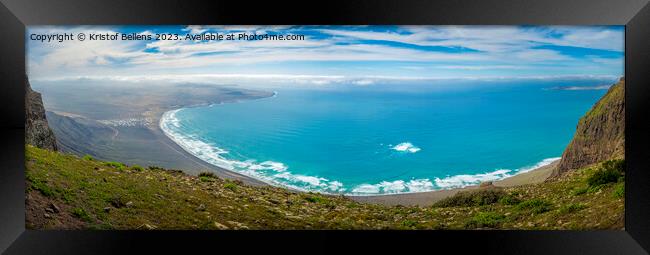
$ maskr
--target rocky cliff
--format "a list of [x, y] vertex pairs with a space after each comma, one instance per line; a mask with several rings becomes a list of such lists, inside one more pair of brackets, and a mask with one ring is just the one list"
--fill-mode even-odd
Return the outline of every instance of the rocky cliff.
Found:
[[32, 90], [27, 77], [25, 80], [25, 109], [26, 113], [25, 120], [25, 140], [26, 144], [30, 144], [40, 148], [51, 150], [57, 150], [56, 140], [53, 132], [50, 128], [47, 121], [43, 104], [41, 94]]
[[610, 87], [607, 93], [579, 120], [576, 131], [572, 140], [563, 153], [562, 158], [553, 176], [557, 176], [569, 170], [579, 168], [605, 160], [613, 158], [624, 158], [625, 148], [624, 136], [625, 118], [625, 81], [622, 77], [619, 82]]

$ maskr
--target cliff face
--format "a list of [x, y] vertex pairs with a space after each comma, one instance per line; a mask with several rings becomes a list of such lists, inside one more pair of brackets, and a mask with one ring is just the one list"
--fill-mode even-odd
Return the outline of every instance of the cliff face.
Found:
[[57, 151], [57, 146], [54, 134], [50, 128], [47, 121], [43, 104], [41, 94], [32, 90], [27, 77], [25, 80], [25, 108], [26, 112], [25, 121], [25, 140], [26, 144], [30, 144], [40, 148]]
[[625, 109], [625, 81], [622, 77], [619, 82], [613, 85], [603, 97], [579, 120], [574, 137], [563, 153], [562, 158], [553, 176], [557, 176], [569, 170], [579, 168], [605, 160], [613, 158], [624, 158], [625, 151], [624, 132], [625, 121], [624, 117]]

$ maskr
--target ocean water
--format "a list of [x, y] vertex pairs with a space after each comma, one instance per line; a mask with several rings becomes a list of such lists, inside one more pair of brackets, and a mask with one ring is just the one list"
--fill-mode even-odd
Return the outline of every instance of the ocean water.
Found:
[[316, 89], [278, 88], [275, 96], [262, 99], [207, 106], [184, 108], [165, 113], [160, 124], [165, 133], [187, 151], [209, 163], [259, 179], [271, 184], [306, 191], [355, 195], [368, 195], [418, 192], [469, 186], [485, 181], [501, 179], [545, 165], [559, 158], [572, 137], [579, 119], [606, 91], [606, 85], [612, 81], [552, 81], [483, 82], [477, 81], [454, 85], [406, 85], [364, 86], [342, 85]]

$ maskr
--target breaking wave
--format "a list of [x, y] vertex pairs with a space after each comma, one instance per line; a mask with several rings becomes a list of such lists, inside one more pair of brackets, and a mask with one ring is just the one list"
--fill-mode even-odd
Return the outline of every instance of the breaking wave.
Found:
[[421, 150], [420, 148], [413, 145], [412, 143], [408, 142], [405, 142], [401, 143], [391, 147], [391, 149], [396, 151], [401, 152], [415, 153]]
[[559, 159], [559, 157], [545, 159], [534, 165], [521, 168], [516, 170], [504, 169], [500, 169], [490, 172], [478, 174], [468, 174], [449, 176], [442, 178], [435, 178], [432, 180], [427, 178], [421, 179], [414, 179], [407, 181], [402, 180], [390, 181], [384, 181], [374, 184], [361, 184], [352, 189], [352, 195], [370, 195], [385, 194], [412, 193], [447, 189], [460, 188], [479, 184], [488, 181], [495, 181], [514, 176], [514, 175], [527, 172], [550, 164]]
[[168, 137], [186, 151], [200, 159], [213, 165], [257, 179], [272, 185], [281, 186], [302, 191], [315, 191], [325, 193], [341, 193], [345, 191], [341, 182], [331, 180], [316, 176], [310, 176], [291, 173], [286, 165], [280, 162], [268, 161], [258, 162], [254, 160], [239, 161], [225, 158], [224, 155], [230, 153], [226, 150], [222, 149], [215, 145], [203, 141], [198, 137], [191, 135], [185, 134], [180, 131], [181, 125], [176, 115], [182, 108], [164, 113], [160, 122], [160, 127]]

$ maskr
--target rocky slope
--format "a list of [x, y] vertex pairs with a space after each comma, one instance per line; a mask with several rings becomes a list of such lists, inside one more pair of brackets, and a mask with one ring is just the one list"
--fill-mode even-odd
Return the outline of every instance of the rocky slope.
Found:
[[40, 148], [51, 150], [57, 150], [57, 143], [53, 132], [50, 128], [45, 113], [45, 111], [40, 93], [33, 91], [26, 76], [25, 81], [25, 109], [26, 113], [25, 120], [25, 140], [26, 144], [30, 144]]
[[625, 148], [624, 128], [625, 124], [625, 81], [622, 77], [619, 82], [610, 87], [607, 93], [579, 120], [576, 131], [572, 140], [563, 153], [562, 158], [552, 177], [556, 177], [569, 170], [584, 167], [605, 160], [613, 158], [624, 158]]

